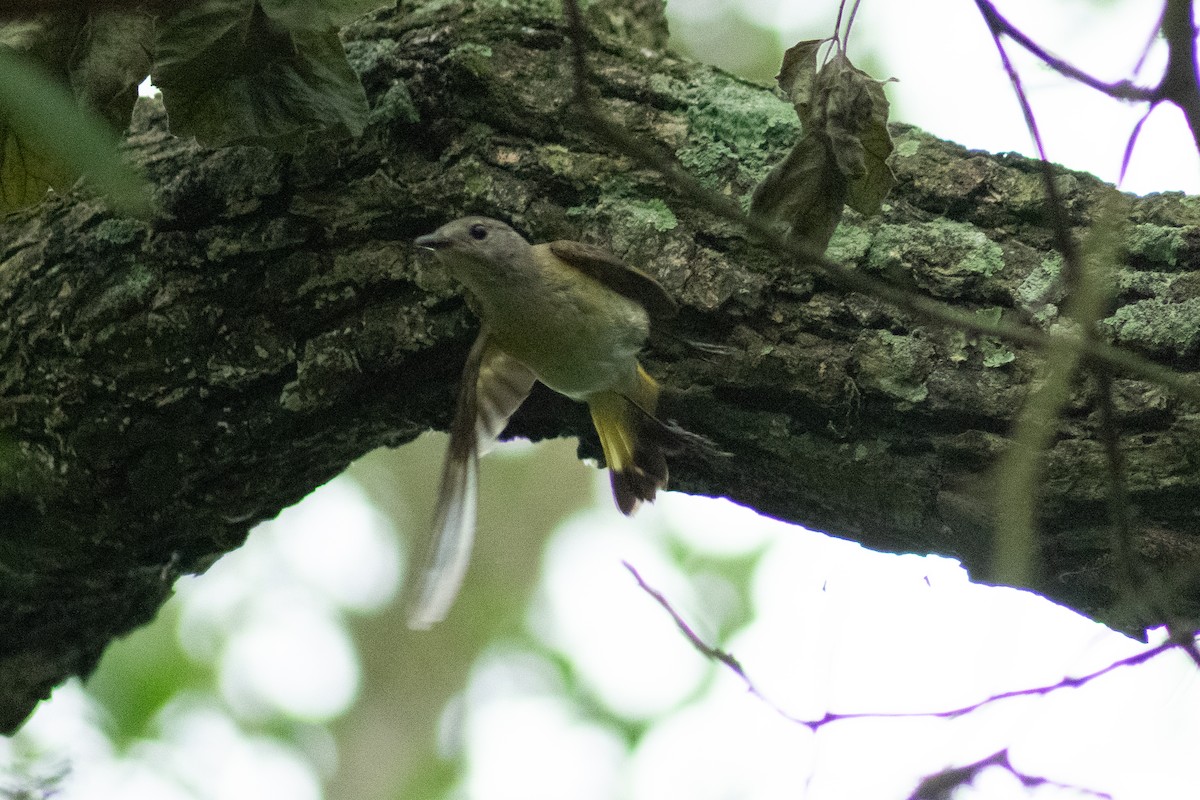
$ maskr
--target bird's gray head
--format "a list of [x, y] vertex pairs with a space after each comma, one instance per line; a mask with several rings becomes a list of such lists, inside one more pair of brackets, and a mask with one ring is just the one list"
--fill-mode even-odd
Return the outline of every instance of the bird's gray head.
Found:
[[477, 264], [510, 265], [522, 263], [530, 246], [522, 236], [503, 222], [490, 218], [478, 216], [468, 216], [449, 222], [432, 233], [418, 237], [415, 241], [416, 245], [432, 249], [449, 263], [473, 262]]

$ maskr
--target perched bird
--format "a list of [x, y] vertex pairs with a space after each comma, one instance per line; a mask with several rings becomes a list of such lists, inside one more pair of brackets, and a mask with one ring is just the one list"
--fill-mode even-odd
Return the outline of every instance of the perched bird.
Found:
[[643, 501], [652, 501], [669, 478], [665, 455], [704, 439], [655, 417], [660, 388], [639, 364], [638, 355], [649, 334], [651, 320], [673, 315], [675, 302], [653, 278], [630, 267], [602, 248], [569, 240], [532, 245], [509, 226], [492, 218], [463, 217], [415, 240], [416, 245], [434, 250], [451, 275], [467, 288], [483, 324], [465, 364], [435, 511], [433, 537], [409, 612], [410, 628], [428, 628], [445, 617], [460, 587], [469, 560], [475, 525], [479, 457], [492, 445], [537, 381], [568, 397], [588, 404], [608, 467], [616, 506], [627, 516]]

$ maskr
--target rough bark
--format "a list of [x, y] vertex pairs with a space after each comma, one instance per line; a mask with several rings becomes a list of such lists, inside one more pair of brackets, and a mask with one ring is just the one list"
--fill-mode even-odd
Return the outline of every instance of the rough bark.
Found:
[[[648, 351], [648, 369], [673, 388], [668, 413], [733, 454], [708, 460], [682, 456], [673, 466], [673, 488], [718, 496], [883, 550], [956, 555], [976, 576], [986, 576], [991, 548], [987, 477], [1038, 368], [1036, 354], [911, 320], [870, 297], [845, 295], [775, 257], [590, 136], [571, 108], [568, 46], [556, 3], [449, 3], [378, 13], [346, 32], [347, 47], [372, 99], [372, 125], [358, 141], [318, 144], [294, 158], [251, 148], [208, 150], [169, 136], [160, 104], [141, 102], [127, 149], [152, 179], [159, 213], [150, 224], [115, 217], [87, 196], [60, 197], [0, 224], [0, 730], [11, 731], [58, 681], [91, 670], [108, 641], [151, 618], [180, 574], [200, 571], [249, 532], [368, 451], [447, 425], [458, 372], [475, 324], [453, 286], [410, 241], [448, 219], [470, 212], [505, 217], [536, 240], [570, 237], [597, 242], [657, 275], [683, 306], [677, 334], [733, 347], [732, 355], [715, 357], [662, 337]], [[1061, 288], [1036, 167], [1022, 158], [970, 152], [910, 128], [896, 127], [896, 190], [880, 218], [846, 221], [829, 255], [959, 306], [1048, 327], [1056, 321]], [[610, 114], [675, 154], [710, 185], [744, 199], [797, 134], [794, 113], [769, 90], [662, 52], [665, 30], [592, 4], [596, 89]], [[1117, 627], [1134, 630], [1150, 621], [1130, 611], [1110, 549], [1094, 384], [1082, 379], [1047, 459], [1042, 501], [1043, 571], [1029, 588]], [[1200, 211], [1194, 198], [1167, 195], [1133, 200], [1128, 265], [1120, 274], [1118, 306], [1102, 327], [1109, 339], [1184, 371], [1196, 371], [1200, 342]], [[1195, 558], [1200, 414], [1154, 386], [1119, 376], [1117, 401], [1139, 552], [1153, 564], [1177, 566]], [[599, 455], [584, 410], [543, 391], [513, 421], [513, 436], [581, 436], [584, 455]], [[1107, 187], [1088, 175], [1060, 172], [1070, 223], [1082, 232]], [[1197, 592], [1177, 591], [1175, 614], [1195, 611]]]

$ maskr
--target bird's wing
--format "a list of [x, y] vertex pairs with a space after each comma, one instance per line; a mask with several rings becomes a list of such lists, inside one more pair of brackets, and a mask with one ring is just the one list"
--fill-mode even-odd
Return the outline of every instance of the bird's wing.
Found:
[[568, 264], [643, 306], [653, 319], [667, 319], [675, 315], [677, 308], [676, 303], [661, 285], [649, 275], [628, 265], [603, 248], [571, 240], [558, 240], [544, 245], [552, 254]]
[[417, 588], [409, 604], [408, 625], [415, 629], [426, 629], [445, 618], [460, 588], [469, 560], [475, 531], [479, 457], [493, 445], [512, 415], [528, 395], [536, 378], [529, 368], [492, 344], [485, 327], [476, 339], [465, 365], [436, 503], [431, 539], [427, 545], [421, 572], [414, 576]]

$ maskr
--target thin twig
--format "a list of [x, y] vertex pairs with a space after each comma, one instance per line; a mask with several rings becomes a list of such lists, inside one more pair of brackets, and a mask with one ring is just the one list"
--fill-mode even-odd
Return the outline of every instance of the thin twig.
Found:
[[834, 32], [832, 38], [833, 41], [840, 42], [842, 23], [847, 0], [841, 0], [838, 4], [838, 10], [834, 26]]
[[[1161, 584], [1149, 585], [1138, 562], [1128, 523], [1128, 500], [1124, 479], [1124, 469], [1111, 404], [1111, 375], [1106, 366], [1093, 362], [1091, 366], [1098, 377], [1101, 390], [1101, 435], [1109, 467], [1109, 508], [1114, 528], [1114, 552], [1123, 569], [1125, 586], [1140, 611], [1165, 619], [1170, 636], [1200, 669], [1200, 651], [1191, 628], [1169, 618]], [[1065, 208], [1057, 189], [1030, 104], [1003, 44], [1001, 33], [1013, 38], [1021, 34], [998, 15], [988, 0], [975, 0], [987, 22], [1040, 156], [1045, 188], [1052, 212], [1051, 219], [1074, 299], [1075, 311], [1085, 304], [1094, 306], [1085, 318], [1077, 319], [1086, 339], [1095, 340], [1094, 322], [1098, 319], [1100, 297], [1094, 296], [1088, 280], [1099, 280], [1101, 276], [1088, 277], [1067, 223]], [[1185, 44], [1178, 32], [1176, 41], [1169, 40], [1175, 68], [1169, 67], [1160, 87], [1163, 97], [1172, 97], [1166, 88], [1174, 70], [1179, 73], [1183, 61], [1176, 54], [1186, 52], [1186, 64], [1194, 64], [1195, 50], [1190, 1], [1185, 8], [1173, 0], [1167, 0], [1162, 23], [1165, 37], [1170, 24], [1193, 32]], [[1193, 105], [1200, 115], [1200, 92], [1193, 67], [1189, 67], [1186, 77], [1173, 78], [1181, 93], [1194, 95]], [[1121, 175], [1123, 181], [1133, 145], [1144, 123], [1157, 103], [1156, 99], [1134, 129], [1124, 154]], [[1018, 421], [1018, 428], [1025, 420], [1024, 413]], [[1200, 128], [1193, 126], [1193, 132], [1200, 135]], [[1100, 230], [1098, 239], [1106, 233]]]
[[700, 208], [739, 225], [777, 253], [788, 258], [800, 268], [813, 271], [843, 290], [869, 295], [910, 313], [920, 319], [1034, 348], [1067, 347], [1080, 352], [1088, 359], [1111, 365], [1120, 372], [1157, 383], [1190, 400], [1200, 403], [1200, 384], [1188, 377], [1129, 352], [1068, 333], [1047, 333], [1030, 327], [968, 313], [841, 265], [829, 259], [815, 247], [798, 238], [786, 239], [767, 223], [746, 215], [737, 201], [710, 189], [685, 170], [674, 158], [636, 138], [598, 109], [586, 84], [586, 34], [576, 0], [564, 0], [570, 36], [576, 51], [573, 56], [576, 86], [584, 85], [584, 91], [576, 95], [576, 105], [593, 135], [658, 173], [675, 192]]
[[1144, 67], [1151, 51], [1161, 32], [1165, 12], [1165, 2], [1163, 9], [1160, 13], [1159, 18], [1155, 26], [1142, 49], [1137, 60], [1132, 69], [1132, 75], [1136, 77]]
[[[1080, 365], [1079, 352], [1056, 348], [1045, 350], [1044, 383], [1029, 396], [1015, 422], [1011, 444], [998, 463], [996, 487], [997, 526], [994, 544], [995, 577], [1006, 582], [1029, 583], [1040, 566], [1037, 530], [1037, 503], [1043, 457], [1057, 431], [1059, 417], [1070, 396], [1071, 381]], [[1086, 340], [1094, 339], [1095, 323], [1102, 317], [1105, 297], [1100, 275], [1088, 275], [1078, 246], [1070, 230], [1066, 212], [1033, 110], [1016, 68], [1009, 57], [999, 27], [990, 27], [993, 40], [1020, 107], [1028, 130], [1038, 152], [1043, 188], [1047, 198], [1048, 215], [1058, 248], [1063, 258], [1063, 276], [1070, 302], [1065, 315]], [[1109, 246], [1093, 248], [1092, 257], [1106, 267], [1117, 258], [1117, 242], [1107, 241], [1115, 227], [1107, 227], [1114, 212], [1109, 203], [1094, 224], [1091, 236]], [[990, 26], [986, 0], [977, 0], [977, 5]]]
[[994, 33], [998, 32], [1011, 39], [1060, 74], [1117, 99], [1132, 101], [1153, 101], [1160, 98], [1159, 89], [1138, 86], [1130, 81], [1104, 82], [1086, 73], [1069, 63], [1054, 56], [1042, 48], [1000, 14], [989, 0], [975, 0], [989, 27]]
[[844, 34], [842, 37], [843, 48], [848, 50], [849, 44], [849, 39], [860, 5], [861, 0], [854, 0], [846, 26]]
[[1063, 689], [1078, 688], [1117, 670], [1142, 664], [1179, 647], [1181, 642], [1171, 639], [1144, 651], [1110, 663], [1104, 667], [1079, 677], [1065, 677], [1055, 683], [994, 694], [972, 704], [942, 711], [827, 713], [818, 719], [806, 720], [789, 714], [766, 698], [752, 682], [736, 657], [703, 641], [687, 623], [662, 593], [648, 584], [630, 563], [622, 562], [637, 582], [640, 588], [670, 615], [676, 626], [694, 648], [706, 658], [723, 664], [742, 680], [751, 694], [758, 698], [783, 717], [815, 732], [824, 726], [838, 722], [859, 719], [937, 718], [954, 719], [967, 715], [991, 704], [1020, 697], [1043, 696]]
[[906, 800], [931, 800], [950, 797], [955, 790], [971, 783], [983, 772], [992, 768], [999, 768], [1007, 771], [1029, 789], [1048, 787], [1071, 790], [1107, 800], [1112, 800], [1112, 796], [1107, 793], [1072, 784], [1064, 784], [1041, 776], [1033, 775], [1020, 771], [1013, 765], [1007, 748], [970, 764], [946, 769], [933, 775], [928, 776], [916, 787]]
[[661, 592], [650, 586], [628, 561], [621, 562], [635, 579], [641, 589], [656, 601], [672, 618], [676, 626], [694, 648], [705, 657], [723, 664], [750, 686], [751, 690], [757, 693], [737, 659], [727, 652], [706, 643], [681, 616]]
[[1125, 178], [1135, 144], [1145, 123], [1153, 112], [1157, 107], [1157, 103], [1151, 103], [1144, 114], [1138, 121], [1134, 127], [1128, 140], [1123, 154], [1120, 172], [1118, 179], [1118, 187], [1122, 184]]
[[1003, 65], [1019, 103], [1029, 132], [1039, 155], [1039, 165], [1050, 212], [1050, 222], [1054, 232], [1056, 245], [1063, 257], [1065, 277], [1070, 288], [1081, 279], [1082, 268], [1077, 247], [1066, 217], [1065, 207], [1055, 179], [1053, 168], [1048, 158], [1033, 111], [1017, 71], [1009, 58], [1001, 37], [1002, 30], [994, 26], [987, 9], [994, 11], [987, 0], [975, 0], [988, 24]]

